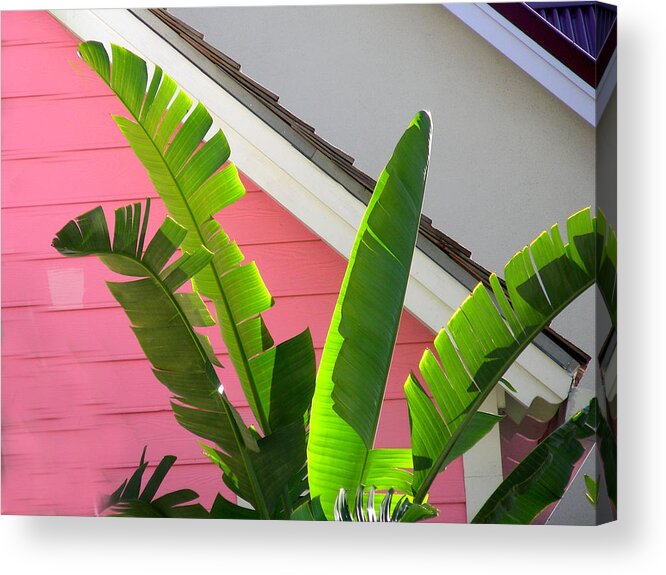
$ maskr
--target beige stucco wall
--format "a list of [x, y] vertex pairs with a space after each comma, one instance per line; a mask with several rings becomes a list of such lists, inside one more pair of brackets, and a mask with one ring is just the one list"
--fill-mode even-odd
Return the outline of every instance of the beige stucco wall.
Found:
[[433, 112], [435, 130], [425, 212], [444, 230], [470, 248], [481, 263], [496, 269], [523, 243], [554, 221], [562, 221], [569, 213], [592, 202], [594, 190], [594, 129], [440, 5], [282, 7], [187, 9], [171, 11], [204, 33], [206, 39], [240, 62], [245, 72], [281, 96], [282, 103], [316, 128], [321, 135], [356, 158], [356, 165], [376, 177], [413, 114], [422, 107]]

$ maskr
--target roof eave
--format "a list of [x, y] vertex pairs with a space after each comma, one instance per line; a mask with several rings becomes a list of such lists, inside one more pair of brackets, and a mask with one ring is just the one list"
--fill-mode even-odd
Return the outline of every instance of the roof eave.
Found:
[[[616, 25], [611, 29], [610, 36], [597, 60], [593, 58], [569, 41], [560, 33], [522, 3], [491, 4], [483, 3], [451, 3], [442, 5], [591, 125], [596, 126], [600, 120], [616, 84]], [[557, 48], [555, 56], [534, 39], [535, 34], [542, 34], [545, 41], [549, 41]], [[532, 37], [523, 30], [531, 31]]]

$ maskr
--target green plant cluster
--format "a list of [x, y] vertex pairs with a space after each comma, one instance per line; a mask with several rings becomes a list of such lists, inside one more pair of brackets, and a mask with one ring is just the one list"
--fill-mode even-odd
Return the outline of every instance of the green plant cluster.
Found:
[[[214, 216], [245, 193], [224, 134], [218, 130], [201, 145], [214, 122], [202, 103], [195, 104], [158, 66], [150, 76], [145, 61], [124, 48], [112, 45], [111, 54], [98, 42], [85, 42], [79, 46], [80, 55], [122, 101], [131, 117], [113, 117], [144, 167], [169, 214], [152, 239], [146, 238], [151, 201], [116, 209], [112, 234], [101, 206], [67, 223], [56, 235], [52, 245], [65, 257], [96, 256], [111, 270], [132, 279], [107, 285], [126, 313], [157, 380], [172, 392], [171, 406], [178, 423], [201, 439], [204, 453], [221, 472], [223, 483], [250, 508], [218, 496], [210, 511], [195, 502], [198, 494], [186, 489], [156, 497], [159, 486], [176, 459], [167, 455], [141, 490], [146, 463], [143, 455], [137, 470], [105, 503], [109, 514], [139, 516], [317, 520], [420, 521], [438, 513], [426, 501], [435, 477], [489, 432], [502, 417], [480, 411], [480, 406], [522, 351], [576, 297], [596, 282], [615, 324], [616, 239], [601, 213], [594, 218], [586, 208], [568, 219], [566, 245], [556, 225], [507, 262], [504, 283], [493, 273], [487, 287], [479, 283], [424, 352], [417, 373], [408, 374], [405, 385], [411, 428], [411, 448], [379, 448], [374, 444], [418, 231], [430, 156], [431, 118], [420, 111], [404, 133], [381, 174], [356, 236], [318, 368], [309, 330], [275, 344], [261, 315], [274, 304], [254, 262], [248, 262], [236, 243], [224, 231]], [[580, 439], [605, 436], [608, 453], [614, 454], [614, 438], [597, 403], [592, 404], [537, 447], [495, 492], [474, 521], [483, 522], [529, 522], [546, 506], [560, 497], [583, 450]], [[216, 369], [220, 365], [209, 340], [198, 328], [217, 325], [257, 425], [248, 425], [228, 398]], [[613, 486], [614, 467], [608, 463], [606, 483]]]

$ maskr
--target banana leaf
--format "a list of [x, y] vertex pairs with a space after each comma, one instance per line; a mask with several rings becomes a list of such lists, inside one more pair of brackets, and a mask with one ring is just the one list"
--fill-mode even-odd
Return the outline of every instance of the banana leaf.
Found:
[[222, 519], [258, 519], [257, 512], [231, 503], [218, 493], [209, 513], [200, 503], [190, 503], [200, 496], [190, 489], [182, 489], [155, 497], [164, 479], [177, 460], [176, 456], [165, 456], [158, 465], [142, 490], [141, 487], [144, 473], [150, 463], [145, 460], [146, 447], [144, 449], [138, 467], [128, 479], [124, 480], [117, 490], [103, 499], [100, 511], [106, 516], [121, 517], [171, 518]]
[[[596, 283], [607, 305], [614, 306], [616, 299], [616, 238], [602, 213], [592, 218], [589, 207], [573, 215], [567, 221], [568, 244], [564, 245], [557, 225], [539, 235], [532, 243], [514, 256], [505, 267], [506, 292], [495, 274], [490, 276], [490, 291], [480, 283], [435, 338], [433, 351], [426, 349], [418, 369], [435, 401], [431, 401], [413, 373], [404, 385], [410, 412], [414, 461], [414, 500], [422, 502], [437, 474], [442, 471], [469, 429], [478, 424], [478, 410], [485, 399], [519, 355], [546, 326], [569, 304], [588, 288]], [[616, 321], [615, 307], [608, 307], [614, 326]]]
[[603, 467], [603, 471], [608, 495], [616, 511], [617, 509], [617, 440], [612, 428], [604, 414], [598, 408], [597, 423], [597, 433], [596, 440]]
[[431, 123], [428, 113], [419, 112], [398, 143], [390, 160], [380, 176], [358, 231], [322, 353], [313, 401], [308, 449], [308, 475], [312, 497], [319, 497], [325, 513], [332, 520], [334, 504], [340, 488], [355, 489], [360, 484], [374, 484], [380, 489], [396, 488], [409, 492], [411, 475], [403, 468], [411, 468], [410, 450], [378, 450], [373, 447], [408, 279], [418, 228], [428, 167], [431, 137]]
[[165, 494], [157, 498], [155, 496], [165, 477], [176, 461], [176, 456], [165, 456], [157, 466], [145, 486], [141, 489], [144, 474], [149, 464], [145, 459], [146, 449], [144, 447], [138, 467], [129, 478], [124, 480], [118, 489], [104, 499], [100, 510], [104, 515], [118, 517], [189, 518], [207, 518], [209, 514], [202, 505], [197, 503], [186, 505], [199, 498], [197, 493], [188, 489], [179, 490]]
[[225, 473], [225, 482], [240, 496], [251, 503], [262, 517], [269, 518], [278, 504], [277, 486], [286, 486], [302, 465], [305, 452], [303, 424], [299, 421], [280, 428], [280, 436], [259, 438], [247, 428], [224, 392], [214, 366], [219, 365], [207, 337], [192, 327], [212, 325], [212, 320], [200, 296], [191, 292], [176, 292], [214, 257], [205, 247], [200, 247], [193, 253], [184, 253], [170, 263], [188, 232], [169, 216], [143, 251], [150, 204], [148, 200], [143, 222], [141, 204], [128, 205], [115, 211], [114, 237], [112, 242], [102, 208], [98, 207], [67, 223], [56, 235], [52, 245], [62, 254], [69, 257], [96, 256], [112, 271], [141, 279], [127, 282], [107, 282], [109, 289], [128, 315], [134, 332], [153, 369], [155, 376], [175, 395], [171, 405], [178, 422], [192, 433], [219, 446], [218, 460]]
[[562, 497], [569, 483], [575, 465], [584, 453], [584, 448], [580, 440], [598, 436], [605, 423], [595, 397], [588, 406], [563, 424], [538, 445], [509, 475], [489, 498], [473, 519], [472, 523], [497, 523], [528, 524], [545, 508]]
[[321, 506], [319, 498], [318, 497], [313, 499], [308, 499], [295, 508], [291, 516], [291, 520], [304, 521], [327, 521], [327, 518]]
[[597, 507], [599, 492], [599, 477], [595, 480], [591, 477], [585, 473], [584, 478], [586, 489], [585, 497], [593, 507]]
[[308, 330], [276, 346], [271, 337], [261, 315], [274, 304], [254, 262], [243, 264], [244, 256], [236, 244], [224, 232], [213, 216], [222, 209], [241, 198], [245, 192], [235, 166], [229, 162], [230, 148], [224, 134], [219, 130], [202, 144], [213, 123], [211, 116], [201, 103], [195, 104], [160, 67], [156, 67], [149, 82], [146, 63], [131, 51], [115, 45], [111, 45], [111, 58], [100, 42], [86, 42], [79, 45], [79, 54], [123, 102], [133, 119], [114, 115], [115, 121], [143, 165], [172, 218], [187, 231], [182, 243], [184, 251], [192, 251], [204, 246], [213, 256], [193, 277], [193, 290], [213, 301], [219, 327], [248, 402], [262, 431], [267, 435], [277, 428], [299, 421], [304, 427], [314, 388], [316, 364], [311, 337]]

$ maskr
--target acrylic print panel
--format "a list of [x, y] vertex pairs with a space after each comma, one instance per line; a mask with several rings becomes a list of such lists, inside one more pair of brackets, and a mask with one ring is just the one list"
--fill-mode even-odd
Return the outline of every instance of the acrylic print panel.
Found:
[[[2, 512], [6, 514], [323, 520], [597, 524], [615, 518], [616, 340], [615, 140], [615, 8], [596, 3], [413, 6], [301, 7], [6, 12], [2, 13]], [[254, 42], [239, 34], [219, 34], [221, 19], [227, 31], [254, 27]], [[386, 37], [410, 37], [410, 51], [386, 42]]]

